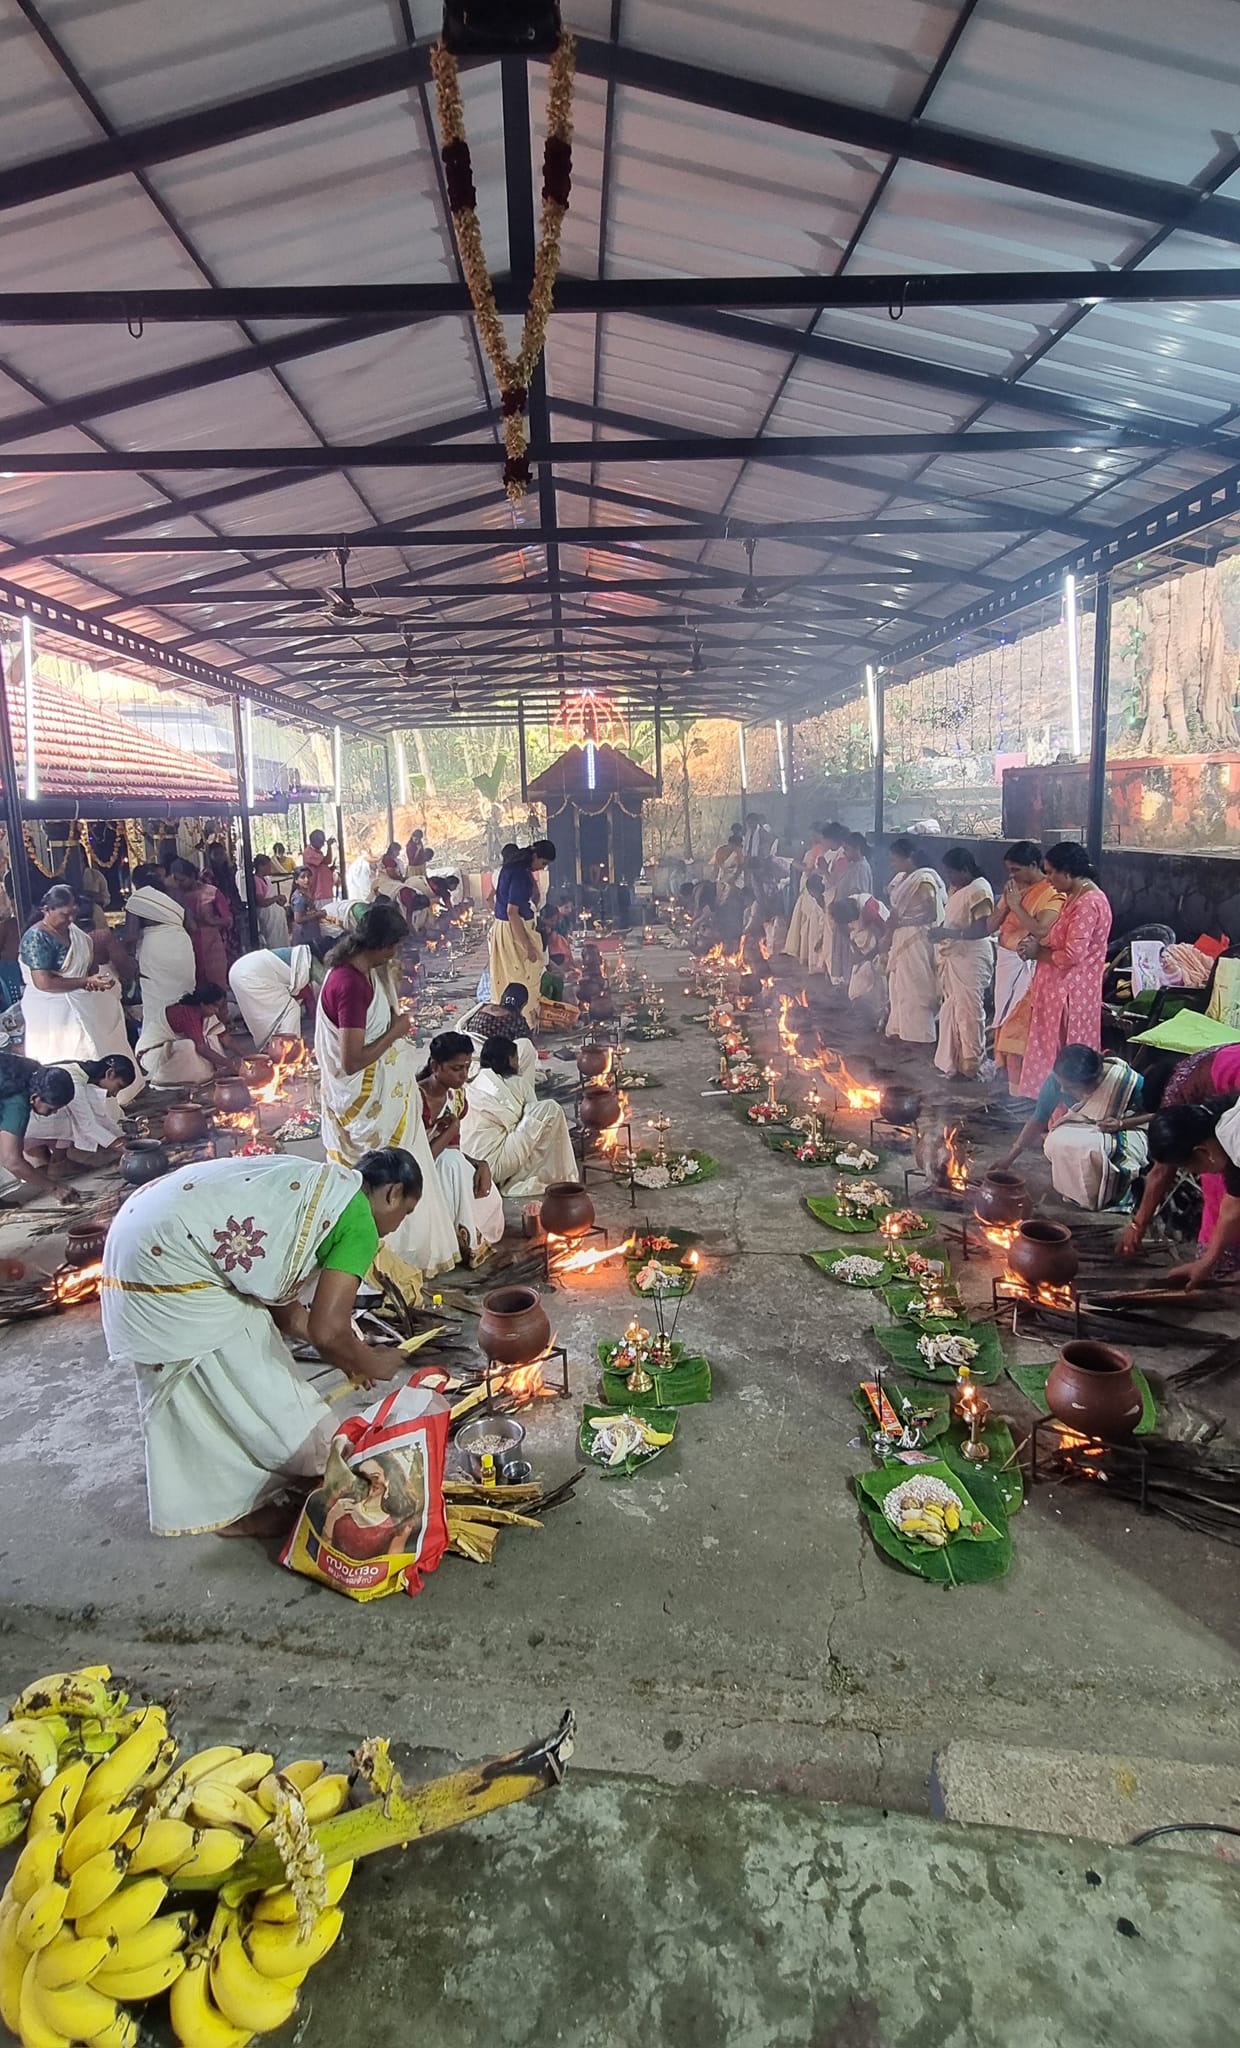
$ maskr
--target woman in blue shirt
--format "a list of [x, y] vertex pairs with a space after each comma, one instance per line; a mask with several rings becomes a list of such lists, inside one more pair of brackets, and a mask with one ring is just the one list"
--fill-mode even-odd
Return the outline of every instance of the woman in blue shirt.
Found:
[[531, 1026], [536, 1023], [539, 989], [544, 963], [544, 951], [535, 926], [537, 887], [535, 877], [555, 859], [555, 846], [548, 840], [539, 840], [506, 856], [496, 881], [494, 918], [491, 925], [489, 959], [491, 990], [503, 990], [516, 981], [526, 989], [525, 1018]]

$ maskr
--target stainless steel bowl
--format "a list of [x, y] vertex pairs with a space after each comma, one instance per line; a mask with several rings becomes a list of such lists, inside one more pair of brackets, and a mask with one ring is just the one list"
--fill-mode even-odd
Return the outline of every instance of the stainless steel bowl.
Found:
[[477, 1480], [482, 1476], [482, 1452], [478, 1447], [483, 1440], [497, 1437], [503, 1439], [503, 1446], [493, 1451], [497, 1461], [514, 1459], [525, 1436], [524, 1427], [513, 1418], [485, 1416], [466, 1423], [457, 1434], [455, 1443], [467, 1465], [472, 1477]]

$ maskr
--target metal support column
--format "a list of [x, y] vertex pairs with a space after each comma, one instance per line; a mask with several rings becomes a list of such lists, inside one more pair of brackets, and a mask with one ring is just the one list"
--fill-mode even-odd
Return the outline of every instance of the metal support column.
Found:
[[244, 872], [247, 919], [252, 949], [258, 949], [261, 944], [258, 920], [257, 893], [253, 864], [253, 852], [248, 799], [248, 764], [246, 760], [241, 697], [234, 695], [232, 701], [234, 748], [242, 849], [242, 864]]
[[337, 857], [341, 894], [343, 900], [348, 898], [347, 873], [347, 865], [345, 853], [343, 811], [342, 805], [336, 804], [334, 808], [335, 814], [335, 834], [337, 849]]
[[876, 841], [882, 838], [885, 828], [885, 787], [884, 766], [885, 744], [885, 675], [880, 669], [875, 677], [874, 706], [874, 812], [873, 830]]
[[520, 788], [522, 804], [528, 803], [528, 770], [525, 713], [523, 700], [518, 696], [516, 711], [519, 758]]
[[385, 735], [383, 741], [384, 778], [389, 839], [389, 845], [395, 840], [395, 832], [392, 782], [391, 769], [391, 740], [389, 735]]
[[2, 654], [0, 650], [0, 772], [3, 778], [3, 815], [9, 844], [12, 897], [20, 930], [24, 931], [30, 922], [33, 908], [29, 884], [29, 871], [25, 850], [20, 785], [18, 777], [7, 686]]
[[1110, 655], [1111, 596], [1109, 577], [1099, 576], [1095, 594], [1095, 629], [1086, 846], [1091, 859], [1097, 864], [1102, 852], [1105, 811]]
[[663, 796], [663, 747], [662, 704], [657, 696], [654, 708], [654, 771], [656, 787], [655, 795], [660, 798]]

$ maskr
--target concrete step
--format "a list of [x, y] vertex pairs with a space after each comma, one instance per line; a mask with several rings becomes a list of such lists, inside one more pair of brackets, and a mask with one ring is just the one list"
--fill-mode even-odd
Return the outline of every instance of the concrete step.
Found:
[[[1019, 1747], [974, 1738], [950, 1742], [935, 1758], [931, 1780], [931, 1812], [937, 1817], [966, 1824], [1013, 1828], [1121, 1846], [1146, 1830], [1178, 1822], [1213, 1823], [1240, 1829], [1240, 1767], [1207, 1765], [1122, 1753], [1063, 1752]], [[1240, 1864], [1240, 1836], [1189, 1833], [1160, 1836], [1157, 1847], [1180, 1850]]]

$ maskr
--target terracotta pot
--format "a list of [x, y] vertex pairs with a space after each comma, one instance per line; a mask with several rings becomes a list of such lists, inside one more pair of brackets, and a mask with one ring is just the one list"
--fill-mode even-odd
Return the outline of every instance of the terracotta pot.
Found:
[[8, 1288], [24, 1284], [30, 1276], [30, 1269], [24, 1261], [16, 1258], [0, 1258], [0, 1286]]
[[601, 953], [600, 948], [595, 942], [585, 942], [581, 948], [582, 965], [591, 972], [598, 972], [601, 968]]
[[922, 1105], [920, 1095], [908, 1088], [893, 1087], [882, 1090], [880, 1101], [880, 1116], [888, 1123], [899, 1126], [906, 1126], [915, 1123]]
[[527, 1286], [511, 1286], [490, 1291], [484, 1298], [478, 1330], [478, 1344], [490, 1363], [508, 1366], [529, 1363], [547, 1349], [551, 1339], [550, 1321], [537, 1290]]
[[69, 1229], [63, 1263], [75, 1268], [93, 1264], [101, 1259], [107, 1232], [107, 1224], [100, 1222], [89, 1222]]
[[615, 1013], [614, 1001], [608, 989], [603, 989], [600, 993], [588, 999], [592, 1017], [596, 1019], [608, 1020], [614, 1017]]
[[281, 1035], [271, 1038], [268, 1042], [268, 1054], [272, 1061], [281, 1064], [289, 1063], [300, 1055], [303, 1041], [298, 1037]]
[[1142, 1397], [1134, 1381], [1132, 1357], [1114, 1346], [1087, 1340], [1066, 1342], [1046, 1382], [1046, 1397], [1052, 1416], [1084, 1434], [1113, 1438], [1131, 1435], [1142, 1414]]
[[180, 1144], [196, 1143], [205, 1139], [208, 1132], [207, 1118], [204, 1111], [197, 1105], [189, 1104], [171, 1108], [164, 1113], [162, 1129], [163, 1139], [169, 1143]]
[[543, 1194], [540, 1207], [542, 1227], [550, 1235], [569, 1237], [585, 1233], [594, 1225], [595, 1211], [592, 1200], [583, 1183], [576, 1181], [549, 1184]]
[[601, 1076], [608, 1071], [611, 1061], [611, 1053], [609, 1047], [587, 1044], [578, 1049], [577, 1064], [580, 1075], [591, 1078]]
[[603, 993], [604, 984], [601, 977], [597, 975], [584, 974], [578, 978], [576, 992], [579, 1002], [588, 1001], [592, 1002]]
[[584, 1128], [596, 1130], [607, 1130], [619, 1123], [621, 1116], [621, 1106], [618, 1092], [612, 1087], [596, 1087], [586, 1087], [582, 1096], [579, 1119]]
[[216, 1082], [213, 1093], [213, 1101], [216, 1108], [228, 1114], [242, 1113], [252, 1108], [252, 1097], [249, 1088], [244, 1081], [237, 1079], [222, 1079]]
[[1023, 1177], [1009, 1170], [996, 1168], [987, 1172], [975, 1197], [975, 1213], [981, 1221], [996, 1225], [1009, 1225], [1019, 1223], [1030, 1214], [1033, 1204], [1027, 1184]]
[[128, 1143], [121, 1159], [121, 1176], [131, 1186], [141, 1186], [170, 1171], [171, 1162], [161, 1142], [151, 1139], [132, 1139]]
[[274, 1078], [275, 1068], [273, 1060], [265, 1056], [257, 1055], [242, 1059], [239, 1070], [241, 1078], [247, 1085], [261, 1087], [265, 1086]]
[[1035, 1217], [1021, 1224], [1007, 1254], [1011, 1270], [1029, 1286], [1066, 1287], [1077, 1274], [1080, 1257], [1070, 1229], [1065, 1225]]

